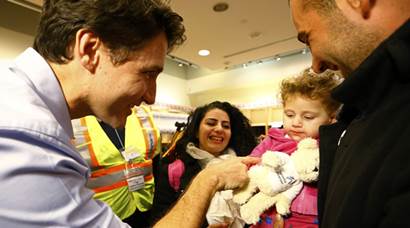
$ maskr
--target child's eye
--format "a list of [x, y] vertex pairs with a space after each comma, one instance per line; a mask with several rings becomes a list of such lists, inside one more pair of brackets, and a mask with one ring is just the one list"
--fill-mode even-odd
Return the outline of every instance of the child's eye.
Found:
[[312, 120], [316, 117], [312, 116], [304, 116], [305, 119], [310, 120]]
[[285, 113], [286, 117], [289, 117], [290, 118], [294, 116], [294, 114], [290, 113]]

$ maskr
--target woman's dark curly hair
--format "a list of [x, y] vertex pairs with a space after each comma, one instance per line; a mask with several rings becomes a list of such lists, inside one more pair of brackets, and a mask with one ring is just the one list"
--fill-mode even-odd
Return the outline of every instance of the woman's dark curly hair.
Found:
[[187, 125], [185, 129], [184, 133], [182, 137], [176, 144], [175, 151], [174, 155], [178, 158], [180, 153], [185, 153], [187, 144], [190, 142], [194, 143], [197, 147], [199, 145], [199, 141], [197, 137], [199, 129], [200, 124], [206, 113], [211, 110], [215, 109], [219, 109], [225, 111], [228, 115], [230, 120], [231, 130], [231, 138], [227, 146], [234, 150], [238, 156], [244, 156], [248, 155], [257, 144], [256, 138], [251, 128], [249, 121], [238, 108], [234, 107], [230, 103], [226, 102], [215, 101], [208, 104], [197, 108], [189, 115]]

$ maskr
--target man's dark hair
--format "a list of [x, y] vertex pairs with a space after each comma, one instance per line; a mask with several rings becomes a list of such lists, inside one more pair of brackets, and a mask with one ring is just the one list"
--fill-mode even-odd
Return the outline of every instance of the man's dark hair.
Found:
[[[293, 0], [296, 1], [302, 1], [302, 4], [303, 10], [307, 10], [314, 9], [321, 13], [323, 14], [321, 15], [327, 15], [331, 12], [336, 8], [336, 5], [335, 0]], [[290, 5], [290, 1], [292, 0], [288, 0], [288, 5]]]
[[[302, 0], [303, 2], [303, 9], [305, 10], [314, 9], [316, 10], [323, 15], [327, 15], [332, 12], [335, 8], [337, 8], [335, 1], [336, 0]], [[301, 0], [297, 0], [299, 1]]]
[[176, 157], [178, 157], [178, 153], [185, 153], [187, 144], [190, 142], [194, 143], [198, 147], [199, 145], [198, 134], [201, 121], [205, 116], [208, 111], [215, 109], [219, 109], [225, 111], [229, 117], [231, 128], [231, 138], [227, 146], [234, 150], [238, 156], [245, 156], [250, 154], [250, 153], [257, 144], [257, 141], [250, 124], [249, 121], [239, 109], [227, 102], [214, 101], [214, 102], [208, 104], [197, 108], [189, 115], [187, 125], [184, 132], [183, 136], [176, 144]]
[[103, 43], [110, 51], [111, 60], [115, 64], [120, 64], [125, 63], [131, 52], [139, 49], [148, 41], [164, 31], [168, 42], [169, 51], [175, 46], [182, 44], [186, 38], [184, 34], [185, 29], [182, 23], [183, 19], [176, 13], [172, 11], [168, 5], [160, 0], [44, 0], [42, 12], [37, 34], [34, 43], [34, 48], [47, 60], [61, 64], [66, 63], [73, 58], [72, 54], [71, 45], [75, 38], [76, 33], [79, 29], [84, 28], [89, 29], [99, 37]]

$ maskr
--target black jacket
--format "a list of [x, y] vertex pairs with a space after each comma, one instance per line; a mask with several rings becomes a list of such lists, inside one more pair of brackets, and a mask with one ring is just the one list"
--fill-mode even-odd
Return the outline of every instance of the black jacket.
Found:
[[338, 87], [333, 92], [333, 97], [344, 104], [339, 120], [336, 124], [320, 127], [320, 166], [318, 206], [319, 212], [320, 227], [327, 228], [336, 227], [341, 228], [410, 227], [410, 88], [410, 21], [407, 21], [404, 25], [385, 41]]
[[158, 175], [158, 177], [155, 181], [155, 192], [151, 216], [152, 216], [152, 222], [156, 221], [165, 215], [172, 207], [177, 201], [181, 195], [186, 189], [190, 183], [193, 178], [201, 171], [201, 168], [197, 160], [196, 160], [186, 153], [181, 153], [181, 159], [185, 166], [185, 171], [181, 178], [181, 183], [180, 188], [177, 192], [171, 187], [168, 178], [168, 166], [170, 162], [166, 157], [160, 161], [160, 169]]

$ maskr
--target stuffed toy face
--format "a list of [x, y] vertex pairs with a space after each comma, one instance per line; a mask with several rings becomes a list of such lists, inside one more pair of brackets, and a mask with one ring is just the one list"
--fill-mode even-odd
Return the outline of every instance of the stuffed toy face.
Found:
[[317, 143], [315, 139], [307, 138], [299, 142], [297, 151], [294, 152], [291, 156], [291, 158], [301, 181], [309, 183], [317, 180], [319, 173], [319, 153]]

